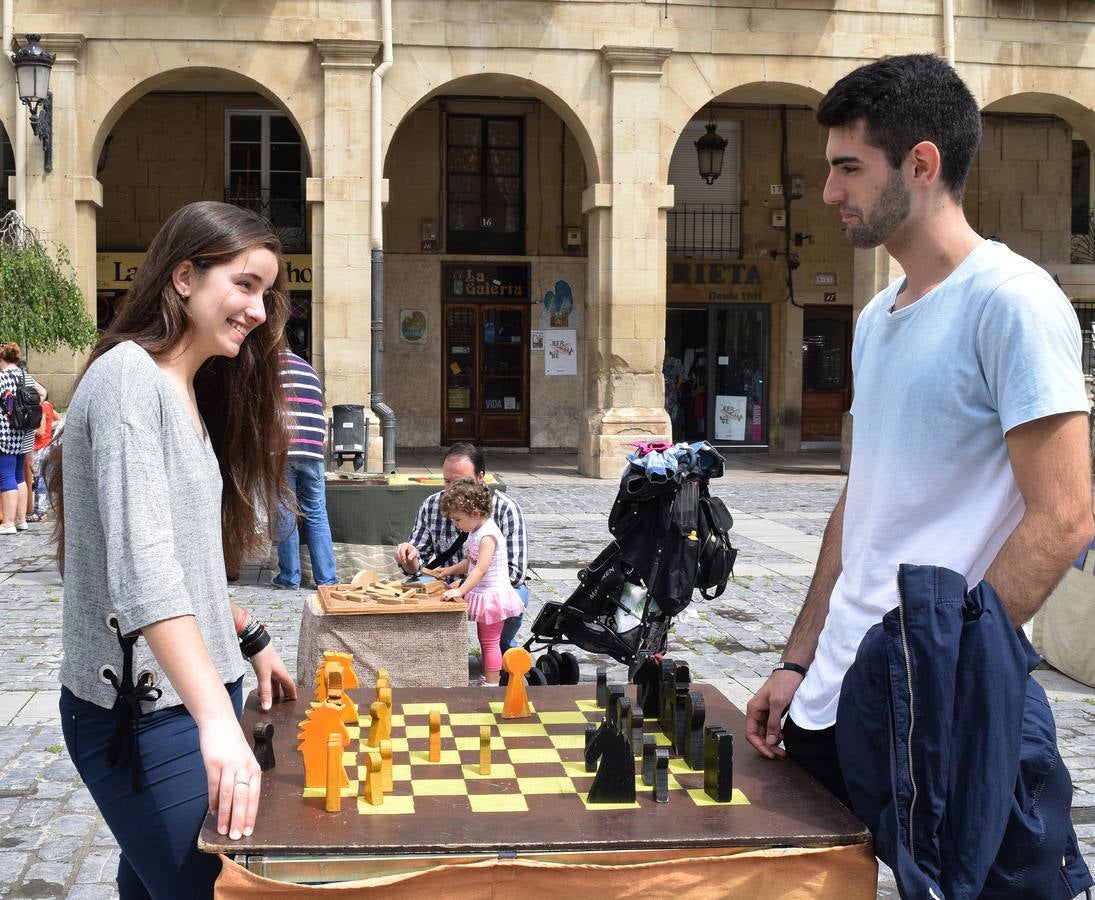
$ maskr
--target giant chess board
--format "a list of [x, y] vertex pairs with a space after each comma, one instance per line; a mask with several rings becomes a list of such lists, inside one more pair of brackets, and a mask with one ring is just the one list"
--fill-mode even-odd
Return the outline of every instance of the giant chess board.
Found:
[[[253, 693], [246, 703], [244, 725], [247, 735], [260, 718], [273, 723], [276, 768], [264, 773], [259, 817], [253, 835], [238, 842], [216, 834], [215, 820], [207, 819], [198, 843], [204, 850], [248, 854], [402, 854], [475, 851], [663, 850], [667, 848], [726, 848], [779, 846], [828, 846], [861, 843], [869, 838], [861, 823], [791, 762], [762, 760], [744, 741], [744, 717], [713, 686], [692, 685], [704, 695], [708, 724], [723, 725], [735, 737], [734, 794], [731, 803], [715, 803], [703, 793], [703, 771], [692, 771], [676, 756], [671, 757], [669, 802], [655, 803], [651, 788], [641, 782], [641, 759], [636, 759], [636, 802], [631, 804], [589, 804], [585, 798], [595, 774], [584, 771], [584, 733], [586, 722], [599, 722], [605, 713], [595, 703], [594, 684], [530, 688], [531, 718], [505, 720], [500, 717], [503, 688], [403, 689], [393, 683], [393, 790], [375, 807], [360, 799], [368, 721], [369, 686], [350, 692], [364, 709], [343, 756], [351, 782], [339, 812], [326, 813], [322, 790], [306, 790], [297, 735], [311, 698], [276, 705], [263, 714]], [[433, 709], [442, 713], [442, 749], [440, 762], [428, 762], [428, 715]], [[479, 775], [479, 728], [491, 725], [492, 743], [491, 774]], [[670, 746], [654, 720], [646, 722], [646, 732], [658, 734], [659, 746]], [[634, 686], [626, 690], [634, 703]]]

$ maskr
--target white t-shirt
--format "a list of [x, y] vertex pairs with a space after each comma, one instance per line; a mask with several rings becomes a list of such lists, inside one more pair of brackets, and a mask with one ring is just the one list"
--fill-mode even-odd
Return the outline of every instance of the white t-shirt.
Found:
[[987, 241], [977, 246], [944, 281], [908, 307], [890, 313], [901, 282], [888, 286], [869, 303], [858, 319], [852, 351], [855, 397], [852, 405], [854, 436], [842, 535], [842, 573], [836, 582], [814, 660], [788, 711], [797, 725], [815, 730], [834, 724], [841, 684], [866, 631], [897, 605], [896, 572], [900, 563], [939, 565], [964, 574], [970, 586], [978, 583], [1023, 514], [1024, 504], [1013, 477], [1004, 436], [1014, 426], [1053, 414], [1088, 410], [1080, 361], [1081, 339], [1077, 318], [1064, 295], [1045, 271], [999, 244]]

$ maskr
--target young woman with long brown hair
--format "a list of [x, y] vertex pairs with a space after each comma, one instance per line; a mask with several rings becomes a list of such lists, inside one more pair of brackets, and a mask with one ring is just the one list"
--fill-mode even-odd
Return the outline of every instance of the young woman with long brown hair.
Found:
[[279, 260], [280, 244], [264, 220], [251, 212], [221, 203], [201, 202], [185, 206], [170, 217], [153, 241], [113, 324], [96, 346], [77, 384], [50, 470], [50, 489], [64, 590], [61, 716], [68, 751], [121, 848], [118, 880], [121, 897], [189, 898], [211, 896], [220, 861], [197, 851], [195, 842], [207, 809], [217, 813], [219, 831], [237, 838], [252, 831], [256, 817], [262, 772], [239, 725], [245, 657], [254, 667], [264, 708], [276, 694], [295, 698], [296, 688], [264, 628], [229, 602], [225, 573], [262, 539], [255, 527], [281, 501], [287, 435], [277, 369], [287, 311]]

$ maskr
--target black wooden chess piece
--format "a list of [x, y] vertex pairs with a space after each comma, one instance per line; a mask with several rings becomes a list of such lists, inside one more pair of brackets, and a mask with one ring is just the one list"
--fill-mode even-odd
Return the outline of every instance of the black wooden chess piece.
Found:
[[255, 757], [260, 766], [261, 771], [265, 772], [275, 767], [275, 759], [273, 745], [273, 724], [267, 720], [259, 720], [255, 725], [253, 730], [254, 748]]
[[608, 696], [607, 687], [607, 667], [603, 666], [596, 667], [596, 702], [598, 707], [604, 709], [607, 705]]
[[669, 801], [669, 785], [668, 781], [669, 771], [669, 752], [667, 748], [657, 748], [655, 755], [655, 770], [653, 796], [656, 802], [663, 803]]
[[607, 722], [598, 732], [592, 746], [595, 758], [599, 758], [596, 774], [588, 796], [588, 803], [631, 803], [635, 801], [635, 767], [630, 738]]
[[704, 728], [705, 722], [705, 702], [702, 694], [697, 691], [689, 691], [686, 699], [685, 708], [686, 732], [682, 756], [691, 769], [695, 771], [702, 770], [705, 764]]
[[732, 799], [733, 781], [733, 736], [720, 726], [706, 726], [704, 734], [704, 788], [707, 795], [718, 802], [728, 802]]
[[644, 715], [647, 719], [654, 720], [660, 715], [660, 701], [661, 669], [659, 664], [653, 657], [646, 657], [636, 667], [631, 679], [636, 686], [637, 692], [637, 702], [641, 707]]
[[644, 785], [653, 786], [655, 778], [656, 738], [655, 734], [644, 734], [642, 741], [642, 778]]

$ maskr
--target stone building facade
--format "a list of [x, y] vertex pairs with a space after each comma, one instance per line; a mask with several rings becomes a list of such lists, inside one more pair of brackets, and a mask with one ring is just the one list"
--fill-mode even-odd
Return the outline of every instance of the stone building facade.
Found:
[[[884, 251], [851, 251], [821, 193], [826, 175], [825, 134], [812, 119], [817, 102], [834, 80], [866, 60], [904, 52], [950, 52], [985, 112], [985, 138], [966, 191], [970, 222], [1057, 273], [1087, 328], [1095, 313], [1092, 266], [1071, 262], [1070, 245], [1089, 219], [1095, 115], [1095, 9], [1085, 0], [954, 0], [954, 22], [945, 21], [942, 0], [716, 2], [392, 0], [393, 62], [381, 89], [384, 225], [384, 376], [400, 446], [432, 446], [468, 438], [490, 446], [578, 449], [580, 471], [604, 477], [616, 473], [629, 442], [670, 435], [662, 367], [666, 355], [680, 359], [686, 373], [676, 434], [723, 444], [797, 450], [804, 441], [837, 440], [850, 397], [848, 352], [856, 313], [897, 272]], [[294, 311], [291, 338], [324, 376], [329, 403], [370, 403], [371, 76], [381, 57], [380, 5], [356, 0], [192, 1], [165, 11], [142, 0], [16, 0], [13, 24], [17, 41], [32, 32], [54, 53], [53, 172], [46, 174], [36, 139], [14, 152], [29, 224], [68, 247], [91, 308], [105, 323], [159, 223], [185, 201], [213, 198], [254, 205], [272, 218], [285, 240]], [[709, 122], [730, 141], [722, 174], [711, 185], [699, 180], [693, 143]], [[35, 362], [54, 394], [65, 395], [80, 361], [61, 355]], [[9, 65], [0, 80], [0, 122], [15, 141], [19, 108]], [[371, 467], [379, 468], [380, 441], [370, 446]]]

